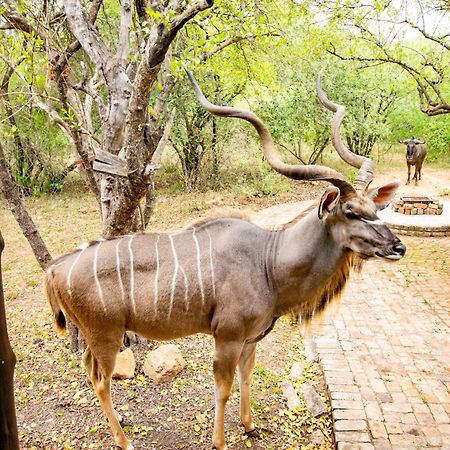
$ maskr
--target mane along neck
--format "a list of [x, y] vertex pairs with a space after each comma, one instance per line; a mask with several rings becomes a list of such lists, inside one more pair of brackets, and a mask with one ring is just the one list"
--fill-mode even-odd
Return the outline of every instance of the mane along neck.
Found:
[[303, 324], [308, 326], [313, 318], [320, 320], [328, 306], [339, 301], [352, 271], [360, 272], [363, 260], [350, 250], [344, 253], [342, 260], [334, 273], [326, 282], [320, 290], [309, 301], [303, 302], [292, 308], [292, 312], [301, 319]]

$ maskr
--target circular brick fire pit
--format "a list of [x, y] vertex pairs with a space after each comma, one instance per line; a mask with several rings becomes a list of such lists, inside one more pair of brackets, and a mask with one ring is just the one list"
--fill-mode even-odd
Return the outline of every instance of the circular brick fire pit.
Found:
[[392, 202], [392, 211], [407, 215], [441, 215], [443, 211], [443, 203], [438, 200], [433, 200], [427, 197], [406, 197], [406, 196]]
[[411, 197], [404, 196], [393, 201], [390, 207], [379, 212], [380, 217], [392, 230], [398, 234], [412, 235], [417, 236], [428, 236], [439, 237], [450, 236], [450, 202], [437, 200], [426, 197]]

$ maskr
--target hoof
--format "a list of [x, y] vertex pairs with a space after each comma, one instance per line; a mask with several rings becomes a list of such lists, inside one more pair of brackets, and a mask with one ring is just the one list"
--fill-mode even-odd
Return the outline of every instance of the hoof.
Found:
[[122, 450], [134, 450], [134, 446], [130, 443], [128, 443], [124, 445], [117, 445], [113, 448], [115, 448]]
[[258, 429], [256, 428], [252, 429], [254, 430], [249, 431], [245, 431], [245, 435], [253, 439], [261, 439], [261, 435]]

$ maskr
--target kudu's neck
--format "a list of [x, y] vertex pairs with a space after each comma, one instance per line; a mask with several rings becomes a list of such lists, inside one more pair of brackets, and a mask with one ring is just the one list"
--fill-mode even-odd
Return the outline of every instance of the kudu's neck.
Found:
[[327, 290], [334, 291], [333, 284], [340, 284], [340, 274], [348, 258], [348, 254], [339, 244], [327, 228], [323, 221], [319, 219], [316, 209], [294, 225], [282, 231], [278, 243], [272, 267], [272, 272], [274, 289], [277, 294], [276, 314], [280, 315], [292, 310], [300, 312], [304, 316], [313, 315], [322, 300], [323, 295], [327, 296]]

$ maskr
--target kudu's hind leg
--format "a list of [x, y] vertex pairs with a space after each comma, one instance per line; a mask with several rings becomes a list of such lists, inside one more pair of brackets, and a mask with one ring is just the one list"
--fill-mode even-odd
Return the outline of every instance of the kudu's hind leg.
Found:
[[238, 363], [239, 371], [240, 395], [240, 420], [245, 429], [248, 434], [256, 429], [252, 419], [250, 404], [250, 385], [252, 372], [255, 364], [256, 348], [256, 343], [254, 344], [246, 344], [243, 349]]
[[239, 342], [227, 341], [223, 341], [216, 338], [215, 343], [215, 355], [213, 367], [215, 382], [215, 415], [213, 435], [213, 446], [218, 450], [227, 450], [225, 439], [224, 427], [225, 407], [230, 394], [234, 376], [236, 369], [242, 350], [243, 344]]
[[111, 380], [114, 367], [116, 354], [120, 348], [120, 341], [113, 348], [109, 345], [96, 352], [88, 346], [83, 355], [83, 362], [87, 370], [91, 382], [101, 405], [103, 411], [107, 418], [113, 433], [116, 444], [123, 450], [132, 450], [133, 447], [125, 435], [120, 424], [120, 417], [113, 407], [111, 396]]

